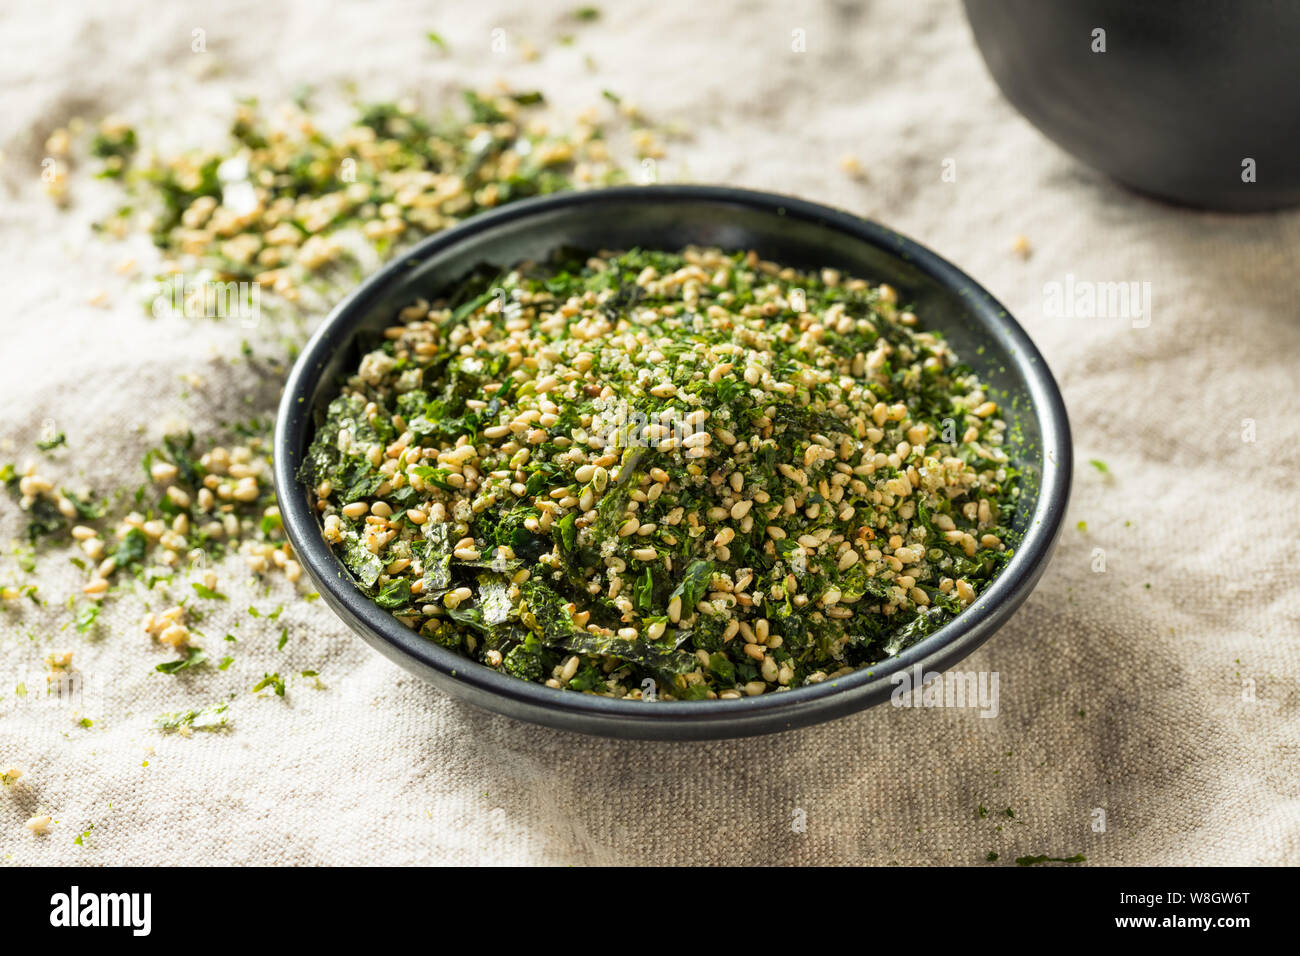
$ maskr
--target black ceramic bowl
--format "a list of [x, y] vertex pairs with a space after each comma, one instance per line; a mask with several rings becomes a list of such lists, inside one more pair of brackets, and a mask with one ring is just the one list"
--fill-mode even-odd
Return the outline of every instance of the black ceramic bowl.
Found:
[[[570, 730], [611, 736], [668, 739], [708, 739], [769, 733], [834, 718], [887, 699], [896, 685], [890, 676], [919, 662], [927, 672], [946, 669], [989, 638], [1026, 598], [1045, 566], [1062, 523], [1070, 485], [1071, 443], [1064, 404], [1043, 358], [1021, 328], [983, 288], [937, 255], [884, 227], [831, 209], [783, 196], [709, 186], [649, 186], [564, 194], [526, 201], [475, 217], [427, 240], [368, 280], [329, 315], [301, 354], [288, 379], [279, 412], [275, 438], [275, 477], [284, 525], [297, 555], [327, 603], [375, 649], [448, 693], [508, 716]], [[925, 327], [943, 331], [960, 355], [977, 370], [1018, 426], [1019, 443], [1008, 447], [1025, 472], [1025, 492], [1014, 525], [1024, 536], [1009, 564], [972, 606], [938, 631], [878, 666], [821, 684], [739, 700], [681, 702], [618, 700], [554, 689], [499, 674], [416, 635], [356, 589], [346, 569], [325, 544], [308, 493], [295, 476], [323, 412], [341, 382], [359, 363], [358, 333], [372, 334], [390, 324], [396, 311], [421, 296], [432, 299], [478, 265], [510, 266], [524, 259], [542, 259], [559, 246], [598, 250], [639, 246], [676, 250], [690, 243], [751, 250], [784, 264], [813, 268], [828, 266], [896, 286], [903, 302], [914, 303]]]
[[[1265, 210], [1300, 203], [1300, 5], [1292, 0], [1137, 2], [1130, 0], [1072, 0], [1066, 3], [1037, 0], [965, 0], [966, 11], [978, 46], [994, 79], [1012, 104], [1055, 143], [1124, 184], [1152, 196], [1197, 207], [1243, 211]], [[1243, 161], [1254, 160], [1255, 182], [1243, 182]], [[1105, 52], [1095, 51], [1095, 30], [1104, 30]]]

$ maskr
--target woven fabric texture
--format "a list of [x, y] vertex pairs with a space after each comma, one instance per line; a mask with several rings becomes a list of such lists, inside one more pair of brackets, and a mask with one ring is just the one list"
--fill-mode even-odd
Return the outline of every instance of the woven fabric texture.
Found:
[[[236, 559], [220, 569], [229, 606], [213, 614], [209, 644], [241, 620], [233, 666], [168, 677], [153, 670], [161, 655], [140, 630], [138, 600], [111, 601], [91, 636], [64, 627], [83, 575], [62, 556], [42, 557], [36, 580], [46, 607], [16, 601], [0, 617], [0, 761], [25, 773], [0, 793], [0, 852], [15, 863], [530, 864], [970, 864], [1042, 854], [1104, 864], [1300, 863], [1300, 576], [1298, 572], [1300, 212], [1237, 217], [1181, 210], [1135, 197], [1057, 150], [1002, 101], [976, 53], [958, 3], [938, 0], [800, 6], [750, 0], [605, 5], [596, 23], [576, 22], [565, 3], [469, 5], [123, 3], [9, 6], [0, 19], [0, 189], [1, 461], [37, 458], [44, 474], [105, 489], [136, 487], [141, 455], [172, 426], [204, 429], [274, 409], [280, 377], [260, 363], [231, 359], [249, 332], [236, 324], [149, 318], [116, 263], [149, 242], [105, 243], [87, 228], [108, 200], [88, 186], [61, 212], [40, 193], [43, 142], [68, 116], [124, 115], [151, 141], [175, 144], [219, 139], [237, 95], [287, 100], [302, 83], [329, 88], [351, 80], [365, 99], [415, 92], [434, 105], [464, 84], [543, 89], [558, 116], [571, 115], [612, 90], [689, 132], [659, 165], [660, 179], [740, 184], [801, 195], [884, 221], [959, 264], [1009, 306], [1044, 352], [1068, 400], [1078, 461], [1067, 528], [1039, 587], [1011, 622], [960, 668], [1000, 675], [997, 717], [968, 709], [875, 709], [828, 724], [767, 738], [698, 744], [614, 742], [523, 725], [452, 700], [374, 654], [320, 603], [298, 601], [284, 581], [258, 585]], [[65, 649], [97, 684], [92, 728], [16, 695], [17, 684], [43, 678], [42, 657]], [[1070, 282], [1147, 282], [1148, 314], [1094, 319], [1053, 314], [1050, 291]], [[164, 737], [152, 728], [156, 714], [230, 700], [226, 732]], [[283, 698], [249, 691], [265, 671], [318, 670], [323, 687], [295, 678]], [[22, 537], [26, 520], [9, 497], [0, 500], [0, 542]], [[43, 456], [32, 446], [52, 423], [69, 444]], [[36, 812], [54, 816], [50, 834], [36, 837], [22, 826]], [[6, 547], [0, 582], [21, 577]], [[191, 52], [192, 30], [205, 29], [207, 53]], [[840, 168], [846, 154], [861, 160], [860, 178]], [[278, 621], [248, 616], [282, 605]]]

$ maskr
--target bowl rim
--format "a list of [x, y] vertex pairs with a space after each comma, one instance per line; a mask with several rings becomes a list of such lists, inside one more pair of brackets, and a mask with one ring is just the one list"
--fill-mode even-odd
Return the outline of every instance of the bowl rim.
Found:
[[[942, 671], [975, 650], [997, 630], [1025, 600], [1045, 568], [1064, 521], [1072, 477], [1072, 446], [1065, 401], [1041, 353], [1008, 311], [977, 282], [933, 251], [885, 226], [830, 207], [787, 196], [726, 186], [677, 184], [613, 187], [526, 199], [469, 218], [423, 240], [369, 277], [332, 309], [303, 348], [287, 378], [277, 415], [274, 437], [274, 479], [283, 526], [298, 559], [329, 606], [370, 645], [401, 666], [447, 689], [453, 681], [474, 703], [520, 719], [570, 730], [608, 736], [665, 739], [714, 739], [777, 732], [839, 717], [883, 701], [900, 685], [897, 674], [924, 675]], [[1036, 506], [1015, 555], [967, 610], [898, 655], [845, 676], [786, 691], [733, 700], [647, 701], [617, 699], [551, 688], [505, 675], [417, 635], [363, 594], [320, 534], [320, 524], [295, 476], [316, 423], [308, 400], [332, 351], [349, 343], [370, 302], [412, 267], [466, 239], [506, 223], [569, 207], [595, 206], [612, 201], [733, 205], [810, 222], [846, 234], [882, 249], [954, 292], [985, 325], [1001, 332], [1010, 344], [1010, 362], [1026, 380], [1030, 413], [1039, 421], [1042, 461]]]

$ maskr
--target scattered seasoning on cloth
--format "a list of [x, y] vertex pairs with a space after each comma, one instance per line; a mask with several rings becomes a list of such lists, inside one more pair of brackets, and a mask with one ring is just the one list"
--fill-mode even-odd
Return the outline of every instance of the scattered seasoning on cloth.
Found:
[[[388, 258], [415, 241], [479, 211], [524, 197], [621, 180], [603, 128], [590, 110], [566, 131], [553, 131], [532, 116], [546, 101], [540, 92], [464, 93], [463, 112], [430, 120], [409, 103], [361, 105], [356, 120], [333, 137], [318, 128], [306, 104], [288, 106], [273, 118], [250, 103], [237, 107], [225, 149], [184, 151], [164, 157], [142, 150], [136, 131], [114, 116], [101, 121], [86, 150], [100, 177], [122, 184], [126, 200], [96, 229], [107, 240], [147, 229], [161, 255], [158, 278], [165, 291], [150, 306], [160, 319], [232, 319], [217, 303], [247, 308], [253, 300], [268, 314], [267, 335], [290, 341], [289, 359], [307, 333], [301, 322], [355, 283], [367, 258]], [[188, 432], [168, 435], [142, 459], [143, 480], [134, 488], [96, 490], [75, 479], [76, 454], [62, 433], [42, 437], [40, 460], [0, 463], [0, 480], [27, 517], [27, 540], [18, 555], [19, 580], [0, 579], [0, 609], [25, 599], [42, 604], [37, 560], [65, 560], [68, 547], [86, 578], [80, 594], [66, 597], [76, 634], [91, 636], [103, 602], [127, 593], [142, 599], [141, 634], [183, 656], [157, 665], [168, 675], [218, 662], [193, 643], [207, 601], [222, 601], [218, 569], [221, 559], [238, 553], [259, 580], [280, 573], [296, 585], [302, 572], [282, 529], [270, 476], [272, 407], [202, 437]], [[49, 137], [67, 172], [75, 138], [67, 129]], [[63, 204], [73, 181], [64, 174], [46, 184], [52, 197]], [[158, 299], [180, 305], [159, 315]], [[272, 362], [272, 374], [284, 374], [284, 364]], [[245, 342], [242, 358], [252, 359], [252, 346]]]

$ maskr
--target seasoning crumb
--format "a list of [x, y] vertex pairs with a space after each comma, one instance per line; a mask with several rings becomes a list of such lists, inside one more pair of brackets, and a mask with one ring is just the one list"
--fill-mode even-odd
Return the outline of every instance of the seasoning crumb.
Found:
[[866, 171], [859, 158], [854, 154], [845, 154], [840, 160], [840, 170], [855, 180], [864, 181], [867, 179]]

